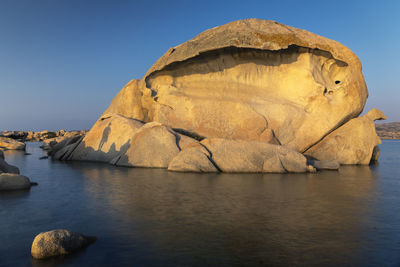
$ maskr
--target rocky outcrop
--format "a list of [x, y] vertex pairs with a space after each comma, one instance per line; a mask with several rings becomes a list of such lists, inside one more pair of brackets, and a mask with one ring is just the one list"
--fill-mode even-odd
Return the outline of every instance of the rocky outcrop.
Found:
[[22, 175], [17, 174], [13, 173], [0, 173], [0, 191], [8, 191], [19, 190], [28, 189], [30, 188], [32, 184], [28, 178]]
[[96, 239], [95, 237], [85, 236], [79, 233], [77, 233], [67, 230], [61, 229], [46, 232], [42, 232], [34, 238], [31, 249], [31, 254], [33, 258], [38, 259], [44, 259], [57, 256], [68, 255], [93, 243]]
[[9, 150], [25, 150], [26, 145], [25, 144], [25, 143], [17, 141], [13, 139], [5, 137], [0, 137], [0, 149]]
[[44, 141], [49, 139], [53, 139], [59, 137], [68, 137], [76, 135], [83, 135], [87, 132], [86, 130], [76, 131], [68, 131], [64, 130], [56, 131], [51, 131], [46, 130], [37, 132], [31, 131], [0, 131], [0, 137], [5, 137], [25, 142], [26, 141]]
[[88, 133], [82, 140], [69, 138], [51, 147], [49, 153], [54, 159], [69, 160], [76, 160], [97, 161], [110, 163], [118, 166], [141, 167], [150, 167], [167, 168], [169, 163], [173, 157], [177, 155], [182, 148], [193, 142], [197, 142], [196, 140], [176, 132], [166, 126], [156, 122], [149, 123], [145, 124], [139, 121], [115, 114], [111, 115], [104, 115], [99, 119]]
[[[350, 49], [332, 40], [272, 21], [248, 19], [233, 22], [205, 31], [194, 38], [169, 50], [152, 66], [141, 80], [132, 80], [117, 94], [109, 107], [81, 141], [71, 142], [58, 150], [52, 148], [53, 158], [65, 160], [85, 160], [106, 162], [120, 166], [141, 167], [158, 167], [176, 171], [219, 172], [312, 172], [316, 169], [337, 169], [339, 164], [368, 164], [372, 157], [372, 151], [379, 142], [373, 127], [373, 120], [384, 115], [375, 110], [357, 119], [364, 107], [368, 94], [359, 59]], [[355, 129], [365, 132], [357, 138], [354, 134]], [[308, 155], [309, 162], [301, 153]]]
[[339, 128], [328, 135], [320, 142], [305, 152], [306, 155], [311, 156], [319, 160], [334, 160], [342, 164], [369, 164], [375, 147], [381, 143], [380, 139], [376, 134], [374, 121], [378, 120], [386, 119], [385, 115], [380, 111], [376, 109], [373, 109], [365, 115], [351, 120]]

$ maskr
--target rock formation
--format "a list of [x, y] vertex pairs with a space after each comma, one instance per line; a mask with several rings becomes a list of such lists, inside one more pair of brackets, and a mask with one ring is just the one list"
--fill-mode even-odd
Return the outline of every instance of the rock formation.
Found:
[[[132, 80], [117, 94], [109, 107], [81, 141], [63, 148], [60, 159], [101, 161], [123, 166], [140, 167], [160, 167], [178, 171], [276, 172], [307, 171], [315, 170], [310, 162], [318, 162], [320, 169], [336, 169], [337, 163], [350, 164], [369, 164], [374, 148], [378, 143], [373, 125], [374, 114], [356, 119], [363, 110], [368, 94], [359, 59], [351, 50], [337, 42], [312, 33], [275, 22], [255, 19], [248, 19], [233, 22], [205, 31], [189, 41], [170, 49], [152, 66], [141, 80]], [[333, 146], [328, 149], [326, 144], [338, 136], [346, 140], [339, 144], [354, 144], [345, 155]], [[358, 145], [353, 141], [358, 138], [350, 133], [354, 128], [368, 130]], [[305, 153], [311, 160], [307, 161], [300, 153]], [[185, 147], [180, 143], [185, 140]]]
[[9, 191], [18, 190], [29, 189], [31, 186], [37, 184], [35, 183], [31, 183], [29, 179], [25, 176], [13, 173], [0, 173], [0, 191]]
[[97, 238], [82, 235], [82, 234], [69, 231], [69, 230], [60, 229], [41, 233], [34, 238], [31, 249], [31, 254], [33, 258], [38, 259], [44, 259], [56, 256], [68, 255], [94, 242]]
[[376, 109], [373, 109], [365, 115], [351, 120], [339, 128], [328, 135], [317, 144], [304, 153], [320, 160], [334, 160], [342, 164], [369, 164], [372, 158], [372, 155], [375, 147], [381, 143], [380, 139], [376, 133], [374, 121], [386, 119], [385, 115], [380, 111]]
[[25, 150], [26, 145], [22, 142], [17, 141], [13, 139], [5, 137], [0, 137], [0, 149], [9, 150]]

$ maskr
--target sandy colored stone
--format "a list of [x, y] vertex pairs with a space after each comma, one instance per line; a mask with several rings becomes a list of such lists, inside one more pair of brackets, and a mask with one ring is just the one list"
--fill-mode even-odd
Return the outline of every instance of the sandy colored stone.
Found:
[[75, 160], [109, 162], [114, 158], [125, 153], [130, 146], [130, 142], [135, 134], [144, 124], [134, 119], [127, 118], [123, 116], [115, 114], [110, 114], [108, 115], [103, 115], [95, 124], [72, 153], [68, 159]]
[[173, 158], [169, 164], [168, 169], [169, 171], [186, 172], [220, 172], [212, 162], [212, 161], [209, 153], [201, 144], [194, 145], [188, 146]]
[[11, 150], [25, 150], [26, 145], [24, 144], [26, 143], [20, 142], [18, 141], [10, 138], [4, 137], [0, 137], [0, 148]]
[[177, 134], [168, 127], [156, 122], [152, 122], [144, 125], [134, 136], [131, 141], [128, 149], [115, 164], [119, 166], [142, 167], [148, 167], [167, 168], [171, 160], [179, 153], [180, 149], [178, 145]]
[[72, 253], [94, 242], [96, 239], [95, 237], [91, 237], [85, 236], [79, 233], [72, 232], [68, 230], [59, 229], [46, 232], [42, 232], [34, 238], [31, 249], [31, 254], [33, 258], [38, 259], [45, 259], [51, 257], [71, 254]]
[[29, 189], [31, 186], [30, 179], [22, 175], [11, 173], [0, 173], [0, 191], [7, 191], [18, 190]]
[[365, 115], [351, 120], [325, 137], [323, 140], [314, 146], [307, 150], [305, 154], [313, 157], [319, 160], [332, 161], [336, 161], [342, 164], [360, 164], [364, 165], [369, 164], [372, 158], [374, 147], [381, 143], [381, 141], [376, 132], [374, 121], [377, 120], [386, 119], [385, 115], [380, 111], [376, 109], [373, 109]]
[[183, 129], [205, 137], [218, 137], [261, 141], [282, 144], [302, 152], [319, 141], [328, 133], [362, 112], [368, 93], [362, 73], [360, 61], [351, 50], [335, 41], [298, 29], [275, 22], [255, 19], [248, 19], [229, 23], [203, 32], [191, 40], [171, 49], [154, 64], [141, 81], [133, 80], [116, 96], [106, 113], [113, 112], [148, 122], [157, 121], [173, 128]]

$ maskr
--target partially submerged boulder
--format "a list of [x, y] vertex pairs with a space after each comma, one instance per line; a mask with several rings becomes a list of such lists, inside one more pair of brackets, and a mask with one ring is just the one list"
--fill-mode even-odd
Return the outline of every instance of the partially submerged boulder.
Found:
[[25, 150], [26, 144], [22, 142], [10, 138], [4, 137], [0, 137], [0, 149], [11, 150]]
[[11, 173], [0, 173], [0, 191], [9, 191], [18, 190], [29, 189], [32, 185], [29, 179], [29, 178], [26, 177], [22, 175]]
[[313, 157], [319, 160], [337, 161], [341, 164], [361, 164], [365, 165], [370, 163], [374, 149], [381, 141], [376, 132], [374, 121], [379, 120], [386, 119], [385, 115], [380, 111], [376, 109], [371, 109], [366, 115], [351, 120], [325, 137], [323, 140], [305, 152], [305, 154]]
[[56, 256], [68, 255], [93, 243], [96, 239], [95, 237], [87, 236], [74, 232], [67, 230], [61, 229], [46, 232], [42, 232], [34, 238], [31, 249], [31, 254], [33, 258], [38, 259], [44, 259]]

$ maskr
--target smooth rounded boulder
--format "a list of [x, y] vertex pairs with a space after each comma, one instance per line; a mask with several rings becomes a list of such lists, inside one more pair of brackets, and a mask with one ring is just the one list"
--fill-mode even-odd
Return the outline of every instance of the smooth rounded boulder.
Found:
[[32, 185], [29, 179], [25, 176], [17, 174], [11, 173], [0, 173], [0, 191], [7, 191], [20, 190], [29, 189]]
[[95, 237], [87, 236], [74, 232], [67, 230], [61, 229], [46, 232], [42, 232], [34, 238], [31, 249], [31, 254], [33, 258], [38, 259], [44, 259], [57, 256], [67, 255], [72, 253], [87, 246], [95, 241], [96, 239]]

